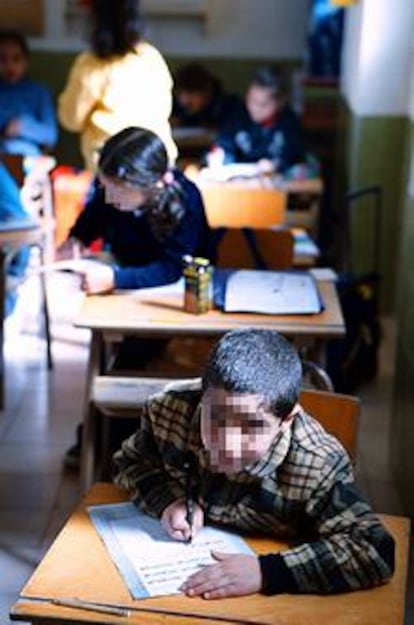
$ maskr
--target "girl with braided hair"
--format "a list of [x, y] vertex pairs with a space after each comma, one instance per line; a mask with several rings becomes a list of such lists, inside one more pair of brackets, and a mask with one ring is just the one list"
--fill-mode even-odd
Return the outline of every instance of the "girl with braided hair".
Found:
[[96, 182], [83, 211], [70, 231], [65, 247], [81, 246], [88, 247], [97, 239], [103, 239], [105, 249], [110, 252], [114, 260], [112, 265], [100, 265], [86, 272], [83, 279], [83, 288], [88, 293], [102, 293], [117, 289], [135, 289], [166, 284], [176, 281], [181, 276], [183, 255], [188, 254], [206, 257], [214, 261], [210, 234], [205, 215], [201, 196], [196, 186], [177, 170], [169, 168], [166, 148], [161, 140], [155, 133], [143, 128], [131, 127], [116, 134], [105, 143], [100, 155]]

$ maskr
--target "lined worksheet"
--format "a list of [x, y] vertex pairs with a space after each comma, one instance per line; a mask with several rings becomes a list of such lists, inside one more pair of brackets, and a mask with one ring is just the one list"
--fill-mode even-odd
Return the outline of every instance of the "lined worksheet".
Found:
[[181, 585], [187, 578], [202, 567], [215, 562], [210, 554], [212, 550], [230, 553], [239, 553], [252, 554], [253, 552], [241, 537], [226, 531], [208, 527], [203, 528], [193, 539], [191, 543], [184, 543], [171, 539], [163, 529], [159, 520], [150, 517], [140, 512], [131, 502], [111, 505], [93, 506], [88, 509], [94, 524], [131, 593], [134, 599], [166, 595], [178, 594]]

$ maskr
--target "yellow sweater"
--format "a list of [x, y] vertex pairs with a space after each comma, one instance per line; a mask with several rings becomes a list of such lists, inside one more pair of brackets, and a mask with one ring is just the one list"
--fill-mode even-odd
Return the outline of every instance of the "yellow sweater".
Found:
[[156, 48], [146, 42], [140, 42], [135, 51], [113, 59], [101, 59], [91, 52], [82, 53], [76, 59], [71, 69], [65, 89], [58, 99], [58, 117], [63, 127], [70, 131], [81, 133], [81, 149], [87, 169], [96, 170], [98, 151], [108, 137], [129, 126], [140, 126], [155, 132], [165, 143], [171, 164], [176, 160], [177, 148], [172, 138], [169, 120], [172, 104], [172, 79], [168, 68], [163, 58]]

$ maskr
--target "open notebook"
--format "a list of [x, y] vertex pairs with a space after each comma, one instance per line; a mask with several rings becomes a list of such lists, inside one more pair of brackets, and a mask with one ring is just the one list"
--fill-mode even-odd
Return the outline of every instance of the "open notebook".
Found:
[[323, 306], [316, 282], [312, 275], [305, 271], [271, 271], [249, 270], [217, 270], [214, 276], [214, 299], [217, 306], [227, 312], [242, 312], [272, 314], [313, 314], [321, 312]]

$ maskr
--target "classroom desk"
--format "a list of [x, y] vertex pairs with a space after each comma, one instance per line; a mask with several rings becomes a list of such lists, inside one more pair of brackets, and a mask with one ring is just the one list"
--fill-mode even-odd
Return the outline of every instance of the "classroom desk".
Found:
[[128, 335], [172, 338], [176, 336], [195, 337], [218, 337], [230, 330], [244, 326], [277, 330], [286, 336], [292, 338], [298, 347], [305, 347], [314, 350], [316, 360], [323, 352], [328, 339], [341, 338], [345, 332], [344, 322], [334, 282], [320, 281], [318, 285], [324, 308], [320, 313], [312, 315], [274, 315], [227, 313], [215, 309], [201, 315], [193, 315], [183, 311], [183, 296], [176, 293], [168, 295], [150, 295], [137, 291], [86, 297], [81, 310], [74, 323], [78, 327], [90, 329], [92, 333], [84, 403], [83, 422], [84, 426], [81, 461], [81, 484], [85, 489], [92, 484], [95, 464], [95, 450], [96, 416], [91, 405], [92, 389], [95, 377], [106, 373], [105, 357], [106, 345], [120, 341]]
[[[78, 506], [21, 592], [19, 600], [11, 607], [11, 619], [29, 621], [38, 625], [72, 623], [91, 623], [129, 625], [183, 625], [218, 624], [213, 615], [269, 625], [376, 625], [403, 625], [409, 546], [409, 520], [403, 517], [380, 515], [384, 524], [392, 534], [396, 542], [396, 571], [390, 582], [374, 589], [330, 596], [304, 595], [280, 595], [268, 597], [257, 594], [241, 598], [231, 598], [211, 601], [179, 595], [141, 600], [133, 600], [90, 520], [85, 507], [91, 505], [124, 501], [128, 496], [114, 485], [102, 483], [95, 485]], [[47, 600], [75, 598], [83, 600], [121, 605], [132, 610], [141, 607], [180, 612], [179, 616], [133, 611], [129, 617], [115, 617], [88, 611], [54, 605]], [[246, 538], [247, 542], [259, 553], [282, 550], [287, 544], [266, 538]], [[189, 611], [207, 618], [202, 620], [199, 616], [182, 616]]]

